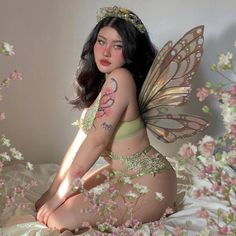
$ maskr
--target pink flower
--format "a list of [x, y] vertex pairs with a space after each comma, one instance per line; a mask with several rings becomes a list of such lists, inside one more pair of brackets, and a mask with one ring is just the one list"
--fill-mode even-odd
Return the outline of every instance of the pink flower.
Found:
[[197, 212], [198, 216], [204, 218], [208, 218], [209, 217], [209, 213], [208, 212], [205, 208], [200, 208], [202, 209]]
[[236, 95], [236, 85], [234, 85], [232, 86], [230, 91], [232, 95]]
[[173, 209], [169, 207], [167, 207], [165, 211], [164, 215], [170, 215], [170, 214], [174, 213]]
[[229, 100], [229, 105], [231, 106], [235, 106], [236, 104], [236, 97], [231, 97]]
[[213, 191], [215, 192], [219, 192], [221, 188], [221, 186], [217, 183], [213, 183], [212, 188]]
[[178, 153], [180, 156], [185, 158], [188, 159], [196, 156], [197, 151], [197, 147], [195, 146], [190, 143], [186, 144], [183, 144], [181, 148], [180, 148]]
[[5, 184], [5, 180], [4, 179], [0, 179], [0, 188], [4, 186]]
[[234, 204], [233, 206], [232, 204], [232, 208], [236, 213], [236, 204]]
[[236, 176], [230, 179], [230, 184], [231, 182], [232, 186], [236, 186]]
[[232, 124], [231, 127], [231, 131], [234, 136], [236, 136], [236, 124]]
[[229, 174], [227, 172], [223, 171], [221, 175], [222, 179], [228, 179], [229, 178]]
[[22, 80], [22, 74], [18, 72], [15, 70], [9, 75], [10, 76], [6, 79], [9, 80]]
[[19, 193], [17, 194], [23, 193], [24, 190], [23, 189], [21, 186], [16, 186], [14, 189], [15, 193]]
[[232, 150], [227, 153], [225, 151], [222, 156], [224, 161], [230, 165], [234, 165], [232, 166], [236, 165], [236, 149], [234, 150]]
[[223, 195], [223, 197], [226, 197], [225, 192], [226, 194], [227, 188], [225, 186], [221, 186], [219, 193]]
[[198, 177], [202, 179], [204, 179], [206, 176], [206, 170], [204, 170], [206, 169], [202, 170], [198, 173]]
[[212, 156], [214, 152], [216, 144], [216, 142], [212, 137], [205, 135], [203, 139], [199, 142], [199, 150], [202, 155], [208, 157]]
[[105, 177], [109, 177], [109, 171], [105, 170], [103, 170], [102, 173]]
[[202, 191], [198, 189], [193, 191], [193, 196], [197, 198], [201, 197], [202, 196], [201, 192]]
[[214, 172], [215, 171], [215, 167], [214, 169], [213, 165], [210, 164], [210, 165], [205, 166], [205, 169], [208, 174], [210, 174]]
[[227, 234], [232, 232], [232, 229], [228, 226], [222, 226], [224, 227], [220, 227], [219, 232], [223, 234]]
[[31, 180], [31, 182], [30, 182], [32, 186], [38, 186], [38, 182], [35, 180]]
[[5, 113], [4, 112], [0, 112], [0, 120], [4, 120], [5, 118]]
[[183, 228], [179, 226], [175, 227], [174, 231], [176, 236], [181, 236], [184, 232]]
[[15, 202], [16, 204], [16, 199], [14, 197], [10, 196], [6, 196], [7, 201], [6, 205], [7, 203], [7, 206], [10, 206], [14, 204]]
[[199, 99], [200, 102], [204, 101], [209, 95], [209, 93], [207, 89], [205, 88], [198, 88], [197, 90], [197, 94], [196, 95]]
[[193, 191], [193, 192], [194, 197], [198, 197], [196, 198], [201, 197], [207, 195], [209, 192], [209, 190], [205, 187], [201, 188], [203, 189], [197, 189]]

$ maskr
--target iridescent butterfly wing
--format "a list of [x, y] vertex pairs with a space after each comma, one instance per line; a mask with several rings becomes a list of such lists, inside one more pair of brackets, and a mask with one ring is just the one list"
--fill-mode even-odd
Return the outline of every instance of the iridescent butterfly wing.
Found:
[[151, 67], [143, 85], [139, 97], [139, 104], [141, 113], [147, 128], [158, 138], [165, 142], [172, 142], [179, 138], [191, 136], [197, 132], [202, 130], [208, 126], [208, 122], [198, 116], [185, 114], [167, 114], [167, 109], [182, 105], [187, 101], [191, 90], [190, 80], [195, 73], [196, 69], [199, 64], [203, 51], [203, 36], [204, 26], [198, 26], [187, 32], [173, 47], [171, 41], [167, 42], [156, 57]]

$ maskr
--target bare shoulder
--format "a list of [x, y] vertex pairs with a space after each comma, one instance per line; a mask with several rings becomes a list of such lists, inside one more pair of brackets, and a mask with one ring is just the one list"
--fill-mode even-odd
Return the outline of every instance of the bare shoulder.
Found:
[[131, 92], [136, 90], [136, 87], [135, 82], [133, 76], [130, 72], [130, 71], [125, 68], [120, 68], [116, 69], [109, 74], [107, 78], [108, 81], [113, 81], [115, 80], [116, 82], [123, 91], [127, 91]]

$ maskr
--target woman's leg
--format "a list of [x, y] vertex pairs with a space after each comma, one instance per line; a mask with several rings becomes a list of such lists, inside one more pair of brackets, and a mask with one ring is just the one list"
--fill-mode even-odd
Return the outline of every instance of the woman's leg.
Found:
[[[160, 219], [164, 212], [167, 207], [172, 207], [175, 200], [176, 194], [176, 178], [174, 172], [170, 170], [168, 170], [157, 174], [153, 177], [149, 175], [143, 176], [135, 180], [137, 183], [148, 186], [149, 190], [147, 194], [143, 196], [139, 199], [134, 212], [134, 219], [137, 219], [144, 223], [154, 221]], [[97, 214], [93, 212], [83, 212], [84, 209], [92, 209], [92, 205], [87, 201], [84, 194], [81, 193], [68, 199], [58, 208], [49, 216], [48, 225], [51, 228], [55, 228], [61, 230], [67, 229], [72, 230], [78, 228], [82, 228], [82, 222], [88, 222], [92, 226], [96, 226], [97, 221], [101, 221], [101, 217]], [[115, 200], [117, 207], [114, 211], [112, 216], [118, 219], [117, 225], [124, 223], [128, 218], [127, 211], [131, 207], [127, 207], [124, 201], [124, 195], [130, 191], [134, 191], [134, 189], [128, 185], [121, 184], [117, 184], [116, 188], [122, 196], [118, 195], [118, 196]], [[111, 193], [107, 191], [102, 195], [102, 200], [107, 203], [111, 201]], [[162, 201], [157, 201], [155, 198], [155, 192], [159, 192], [163, 194], [164, 198]]]
[[[104, 175], [104, 172], [111, 172], [111, 168], [109, 164], [106, 164], [102, 166], [101, 167], [94, 170], [86, 174], [83, 178], [84, 183], [83, 186], [86, 190], [89, 190], [103, 183], [106, 179], [106, 175]], [[75, 195], [80, 194], [80, 190], [79, 190], [75, 192], [69, 197], [71, 197]]]
[[[83, 177], [84, 183], [84, 188], [88, 190], [104, 182], [106, 178], [104, 174], [103, 176], [103, 172], [106, 171], [110, 172], [111, 170], [109, 163], [101, 167], [90, 172]], [[37, 211], [55, 192], [53, 190], [53, 186], [52, 184], [52, 188], [46, 191], [36, 203], [35, 206]], [[79, 190], [75, 192], [69, 197], [76, 195], [80, 193], [80, 190]], [[59, 179], [57, 176], [56, 176], [54, 179], [55, 182], [60, 180]], [[59, 169], [59, 171], [58, 174], [60, 171]]]

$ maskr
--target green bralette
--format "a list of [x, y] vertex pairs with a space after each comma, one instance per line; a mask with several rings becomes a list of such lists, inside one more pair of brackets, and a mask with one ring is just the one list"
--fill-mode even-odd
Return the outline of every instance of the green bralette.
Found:
[[[122, 121], [118, 124], [117, 128], [113, 136], [114, 141], [115, 140], [119, 140], [124, 139], [130, 137], [139, 131], [144, 128], [144, 124], [142, 119], [141, 117], [137, 117], [135, 120], [129, 121], [125, 121], [127, 122]], [[87, 134], [92, 126], [98, 109], [101, 96], [101, 93], [100, 93], [95, 101], [88, 109], [83, 119], [81, 117], [79, 127]]]

